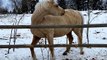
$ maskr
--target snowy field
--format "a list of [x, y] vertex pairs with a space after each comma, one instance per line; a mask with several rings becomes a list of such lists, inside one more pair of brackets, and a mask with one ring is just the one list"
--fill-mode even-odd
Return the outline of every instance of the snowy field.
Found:
[[[80, 55], [79, 51], [80, 52], [79, 48], [73, 47], [75, 48], [71, 48], [70, 52], [67, 56], [63, 56], [62, 54], [65, 50], [65, 47], [61, 48], [55, 48], [55, 56], [56, 60], [107, 60], [107, 48], [84, 48], [84, 55]], [[32, 60], [31, 57], [30, 50], [26, 48], [20, 49], [21, 48], [15, 49], [15, 50], [14, 52], [11, 48], [8, 55], [8, 49], [4, 49], [0, 48], [0, 60]], [[31, 19], [31, 14], [26, 14], [22, 15], [24, 14], [18, 15], [12, 14], [8, 15], [6, 14], [4, 15], [0, 15], [0, 25], [11, 25], [15, 24], [24, 25], [30, 25]], [[99, 44], [107, 44], [107, 28], [90, 28], [89, 34], [90, 42], [91, 43], [96, 44], [94, 43]], [[16, 40], [16, 44], [30, 44], [32, 40], [32, 35], [29, 29], [18, 29], [16, 35], [17, 39]], [[14, 30], [10, 29], [0, 29], [0, 45], [6, 45], [6, 44], [8, 45], [10, 40], [11, 40], [11, 44], [14, 44]], [[107, 23], [107, 11], [92, 11], [91, 14], [91, 19], [90, 23], [93, 24]], [[35, 48], [35, 50], [37, 57], [38, 60], [49, 60], [49, 49], [47, 48]], [[64, 37], [54, 38], [54, 43], [57, 44], [65, 44], [67, 43], [66, 38], [66, 36], [62, 36]], [[81, 12], [84, 17], [84, 23], [86, 24], [88, 19], [87, 12], [88, 11], [83, 11]], [[86, 29], [84, 29], [83, 34], [83, 44], [87, 44], [86, 33]], [[73, 32], [74, 37], [73, 44], [77, 44], [78, 42], [76, 35]], [[44, 44], [44, 39], [43, 37], [39, 43], [40, 44]], [[19, 20], [19, 24], [18, 22]]]

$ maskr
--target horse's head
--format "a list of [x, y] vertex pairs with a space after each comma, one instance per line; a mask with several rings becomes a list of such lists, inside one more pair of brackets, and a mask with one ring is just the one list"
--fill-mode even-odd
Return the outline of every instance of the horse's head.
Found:
[[47, 9], [48, 7], [47, 12], [48, 10], [50, 14], [57, 15], [64, 15], [65, 12], [64, 9], [59, 6], [57, 5], [59, 4], [57, 4], [52, 0], [47, 2], [48, 4]]
[[48, 0], [44, 1], [41, 5], [41, 6], [45, 11], [46, 12], [49, 14], [57, 16], [64, 15], [64, 11], [65, 13], [64, 9], [59, 6], [52, 0]]

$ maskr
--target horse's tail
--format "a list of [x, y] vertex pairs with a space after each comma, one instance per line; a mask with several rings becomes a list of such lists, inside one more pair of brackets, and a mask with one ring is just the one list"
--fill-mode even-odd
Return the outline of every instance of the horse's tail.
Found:
[[[79, 14], [81, 18], [81, 25], [85, 24], [84, 23], [84, 19], [81, 13], [78, 11]], [[81, 28], [82, 30], [82, 34], [83, 32], [83, 28]]]
[[84, 19], [81, 13], [78, 11], [78, 13], [80, 16], [82, 21], [81, 22], [82, 26], [84, 23]]

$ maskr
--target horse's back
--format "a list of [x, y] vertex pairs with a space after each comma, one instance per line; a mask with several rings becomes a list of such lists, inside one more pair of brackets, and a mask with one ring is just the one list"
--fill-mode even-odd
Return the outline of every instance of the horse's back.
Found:
[[[65, 10], [66, 14], [69, 14], [67, 15], [71, 17], [69, 17], [72, 22], [75, 24], [83, 24], [83, 18], [80, 12], [76, 10], [70, 9], [67, 9]], [[74, 21], [75, 22], [73, 22], [73, 21]]]

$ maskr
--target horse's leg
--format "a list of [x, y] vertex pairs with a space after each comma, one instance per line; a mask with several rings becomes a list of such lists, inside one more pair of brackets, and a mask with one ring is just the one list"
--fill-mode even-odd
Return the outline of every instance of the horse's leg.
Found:
[[63, 54], [63, 55], [67, 55], [67, 54], [69, 51], [71, 46], [70, 46], [72, 43], [73, 39], [72, 32], [69, 32], [67, 35], [67, 37], [69, 41], [69, 46], [67, 46], [66, 50]]
[[33, 40], [31, 44], [33, 47], [30, 48], [31, 53], [33, 60], [37, 60], [36, 55], [34, 51], [34, 46], [39, 42], [40, 38], [36, 36], [33, 36]]
[[[53, 45], [53, 34], [51, 33], [46, 36], [48, 40], [49, 45]], [[52, 46], [49, 47], [52, 57], [50, 60], [55, 60], [54, 53], [54, 47]]]
[[[81, 28], [76, 28], [75, 27], [74, 32], [78, 37], [78, 41], [79, 45], [83, 45], [82, 44], [82, 35], [83, 29]], [[80, 46], [80, 54], [84, 54], [83, 49], [83, 48], [84, 47]]]

